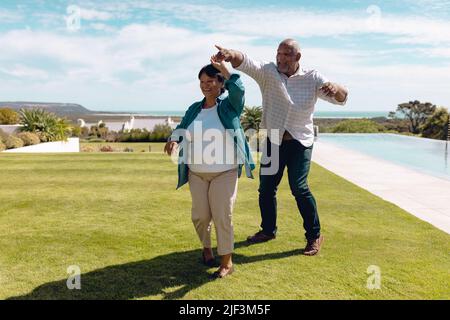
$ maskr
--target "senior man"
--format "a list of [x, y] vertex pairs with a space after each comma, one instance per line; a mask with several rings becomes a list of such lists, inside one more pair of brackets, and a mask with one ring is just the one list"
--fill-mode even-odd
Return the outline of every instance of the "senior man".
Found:
[[278, 154], [279, 158], [275, 170], [269, 174], [263, 173], [263, 169], [273, 164], [261, 163], [259, 193], [259, 204], [261, 215], [261, 230], [246, 239], [250, 243], [260, 243], [275, 239], [277, 230], [277, 205], [276, 192], [286, 167], [287, 167], [290, 188], [302, 217], [307, 241], [304, 254], [310, 256], [316, 255], [320, 251], [323, 241], [316, 202], [307, 182], [314, 140], [313, 115], [316, 102], [320, 98], [334, 104], [344, 105], [347, 100], [348, 94], [347, 89], [336, 83], [330, 82], [316, 70], [309, 70], [301, 67], [300, 62], [302, 54], [298, 42], [293, 39], [286, 39], [279, 44], [276, 56], [276, 63], [257, 62], [241, 52], [216, 46], [219, 51], [215, 56], [218, 60], [224, 60], [231, 63], [233, 67], [245, 73], [254, 79], [259, 85], [262, 95], [263, 114], [262, 119], [262, 128], [268, 130], [268, 137], [272, 136], [270, 132], [275, 130], [279, 132], [278, 139], [273, 140], [267, 139], [263, 157], [273, 154]]

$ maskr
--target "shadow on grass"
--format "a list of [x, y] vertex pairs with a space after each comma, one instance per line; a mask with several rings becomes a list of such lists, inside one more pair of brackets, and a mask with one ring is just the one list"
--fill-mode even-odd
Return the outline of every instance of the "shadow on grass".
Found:
[[[59, 300], [74, 299], [131, 299], [159, 295], [163, 299], [181, 299], [190, 291], [201, 286], [206, 283], [212, 281], [209, 276], [209, 268], [200, 263], [201, 250], [192, 250], [184, 252], [176, 252], [146, 260], [111, 266], [86, 273], [81, 275], [81, 290], [68, 290], [66, 283], [67, 279], [43, 284], [26, 295], [11, 297], [7, 300], [38, 299], [55, 299]], [[238, 254], [233, 255], [234, 264], [238, 265], [265, 260], [278, 259], [295, 255], [302, 254], [303, 250], [298, 249], [285, 252], [267, 254], [249, 257]], [[236, 248], [247, 246], [247, 242], [243, 241], [235, 244]]]

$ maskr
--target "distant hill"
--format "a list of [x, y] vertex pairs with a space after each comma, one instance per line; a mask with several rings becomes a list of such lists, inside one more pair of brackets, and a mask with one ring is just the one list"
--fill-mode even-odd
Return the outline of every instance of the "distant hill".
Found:
[[52, 103], [30, 102], [0, 102], [0, 108], [4, 108], [7, 107], [16, 110], [24, 109], [41, 108], [54, 113], [60, 116], [77, 115], [90, 115], [96, 113], [78, 104], [62, 103]]
[[[53, 113], [60, 117], [64, 117], [76, 124], [78, 119], [82, 119], [88, 123], [91, 122], [97, 122], [101, 120], [106, 121], [117, 121], [122, 122], [130, 120], [130, 115], [124, 115], [124, 112], [94, 111], [88, 109], [78, 104], [64, 103], [53, 103], [31, 102], [0, 102], [0, 108], [4, 108], [6, 107], [18, 111], [23, 108], [24, 109], [41, 108]], [[165, 118], [165, 116], [140, 116], [136, 115], [135, 119], [142, 119]], [[173, 121], [177, 122], [181, 121], [181, 117], [172, 116]]]

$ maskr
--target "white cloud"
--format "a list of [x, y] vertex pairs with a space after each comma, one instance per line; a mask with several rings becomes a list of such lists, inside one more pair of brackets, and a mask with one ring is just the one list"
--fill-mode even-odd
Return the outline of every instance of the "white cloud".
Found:
[[82, 19], [91, 21], [93, 20], [106, 21], [111, 19], [114, 17], [111, 13], [103, 11], [99, 11], [94, 9], [80, 8], [81, 13], [81, 17]]
[[47, 80], [49, 77], [48, 72], [44, 70], [36, 68], [29, 67], [24, 65], [16, 64], [15, 66], [9, 67], [0, 68], [0, 73], [4, 73], [4, 74], [18, 78], [21, 78], [27, 80]]
[[450, 47], [440, 47], [442, 48], [438, 48], [422, 49], [421, 51], [428, 56], [431, 57], [441, 58], [450, 59]]
[[[0, 52], [0, 61], [18, 60], [32, 62], [38, 59], [50, 61], [58, 66], [57, 70], [52, 70], [49, 66], [50, 77], [46, 83], [27, 83], [18, 89], [2, 87], [10, 95], [21, 93], [25, 95], [29, 92], [37, 92], [43, 95], [47, 92], [57, 95], [65, 95], [74, 90], [78, 92], [85, 90], [93, 94], [87, 98], [99, 105], [113, 105], [124, 99], [136, 100], [141, 98], [140, 106], [145, 105], [146, 101], [162, 101], [163, 92], [168, 92], [173, 102], [165, 101], [166, 104], [185, 105], [186, 98], [193, 99], [198, 97], [197, 82], [197, 72], [201, 67], [209, 62], [209, 56], [215, 52], [213, 45], [214, 41], [219, 39], [239, 47], [248, 40], [247, 38], [226, 36], [219, 34], [203, 34], [159, 24], [141, 25], [136, 24], [125, 27], [115, 34], [100, 37], [50, 33], [27, 30], [17, 30], [0, 35], [0, 42], [9, 43], [8, 47]], [[100, 95], [101, 90], [94, 94], [90, 88], [101, 87], [107, 84], [110, 88]], [[146, 98], [145, 92], [152, 92], [151, 99]], [[131, 74], [135, 78], [131, 80], [126, 77]], [[22, 100], [20, 96], [14, 99]]]
[[16, 12], [0, 8], [0, 21], [3, 23], [14, 23], [22, 21], [24, 18], [23, 14]]
[[117, 31], [117, 29], [107, 24], [103, 23], [92, 23], [88, 26], [92, 29], [99, 31], [109, 32], [113, 32]]
[[262, 8], [258, 9], [252, 8], [228, 9], [215, 5], [203, 5], [160, 3], [139, 3], [140, 7], [169, 13], [181, 20], [202, 22], [207, 29], [219, 32], [244, 35], [266, 39], [270, 37], [280, 39], [291, 37], [305, 38], [310, 37], [331, 37], [374, 34], [381, 34], [393, 37], [394, 41], [428, 45], [431, 44], [450, 43], [450, 21], [446, 20], [414, 15], [406, 16], [395, 15], [384, 12], [382, 6], [369, 6], [378, 10], [344, 11], [338, 11], [327, 12], [306, 10], [300, 7], [287, 9], [269, 8]]

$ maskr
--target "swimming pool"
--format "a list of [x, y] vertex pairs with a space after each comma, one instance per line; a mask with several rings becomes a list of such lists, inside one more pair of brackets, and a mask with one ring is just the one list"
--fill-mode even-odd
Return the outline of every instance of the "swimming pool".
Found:
[[[319, 135], [318, 139], [323, 142], [330, 143], [353, 150], [378, 158], [414, 169], [419, 171], [450, 180], [450, 164], [449, 155], [450, 151], [446, 146], [446, 141], [436, 140], [393, 134], [328, 134], [324, 133]], [[450, 149], [450, 142], [448, 148]]]

